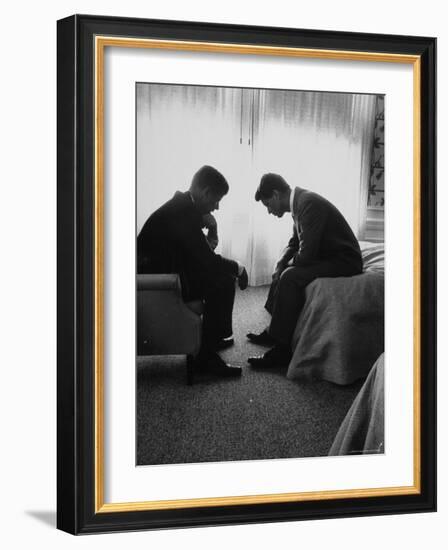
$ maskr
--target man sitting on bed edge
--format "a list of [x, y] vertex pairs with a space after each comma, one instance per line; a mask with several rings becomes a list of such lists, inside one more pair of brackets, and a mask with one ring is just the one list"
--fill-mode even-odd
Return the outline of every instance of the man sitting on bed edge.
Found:
[[265, 307], [272, 317], [269, 327], [260, 334], [249, 333], [247, 338], [256, 344], [272, 346], [263, 356], [249, 357], [248, 361], [254, 368], [265, 368], [288, 365], [291, 358], [291, 339], [300, 313], [305, 301], [305, 287], [318, 277], [348, 277], [362, 273], [362, 259], [359, 244], [347, 222], [338, 209], [322, 196], [299, 187], [291, 188], [281, 175], [269, 173], [262, 177], [255, 195], [255, 201], [261, 201], [269, 213], [280, 218], [287, 212], [291, 213], [293, 220], [293, 235], [278, 262], [272, 277], [272, 282]]

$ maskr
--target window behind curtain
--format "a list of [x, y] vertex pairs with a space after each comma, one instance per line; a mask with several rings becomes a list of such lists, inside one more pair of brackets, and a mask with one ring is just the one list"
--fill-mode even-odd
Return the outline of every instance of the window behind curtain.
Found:
[[280, 220], [267, 215], [266, 209], [253, 198], [261, 176], [266, 172], [276, 172], [282, 175], [291, 186], [299, 186], [322, 194], [341, 210], [357, 236], [362, 238], [365, 221], [375, 105], [375, 95], [269, 90], [152, 84], [139, 83], [137, 87], [137, 233], [150, 214], [173, 195], [176, 190], [187, 190], [193, 175], [201, 165], [210, 164], [223, 173], [230, 185], [230, 190], [216, 215], [218, 221], [220, 242], [218, 252], [247, 266], [251, 285], [268, 284], [273, 266], [292, 232], [292, 218], [287, 214]]

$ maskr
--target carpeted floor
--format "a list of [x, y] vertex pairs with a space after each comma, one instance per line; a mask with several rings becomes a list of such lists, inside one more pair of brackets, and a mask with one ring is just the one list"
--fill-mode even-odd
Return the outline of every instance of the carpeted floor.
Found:
[[192, 387], [186, 385], [185, 359], [176, 357], [154, 358], [139, 358], [137, 376], [137, 465], [230, 461], [319, 456], [327, 455], [338, 428], [358, 391], [362, 383], [341, 387], [323, 381], [300, 383], [285, 379], [285, 368], [277, 371], [254, 371], [245, 362], [249, 355], [262, 353], [264, 349], [249, 342], [245, 336], [248, 331], [261, 331], [266, 325], [269, 317], [263, 308], [267, 287], [256, 287], [237, 293], [234, 314], [234, 334], [237, 344], [221, 354], [227, 362], [245, 367], [240, 379], [225, 379], [199, 378]]

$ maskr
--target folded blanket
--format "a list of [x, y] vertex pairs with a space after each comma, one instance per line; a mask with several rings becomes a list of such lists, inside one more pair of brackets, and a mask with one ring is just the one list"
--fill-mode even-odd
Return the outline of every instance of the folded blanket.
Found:
[[369, 244], [371, 245], [362, 247], [363, 271], [366, 272], [373, 272], [384, 273], [384, 244]]

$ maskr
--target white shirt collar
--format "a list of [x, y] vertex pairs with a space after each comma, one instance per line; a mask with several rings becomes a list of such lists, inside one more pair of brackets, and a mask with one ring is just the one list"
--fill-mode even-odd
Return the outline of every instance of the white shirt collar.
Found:
[[290, 212], [293, 217], [293, 206], [295, 195], [297, 189], [295, 187], [291, 190], [290, 199]]

